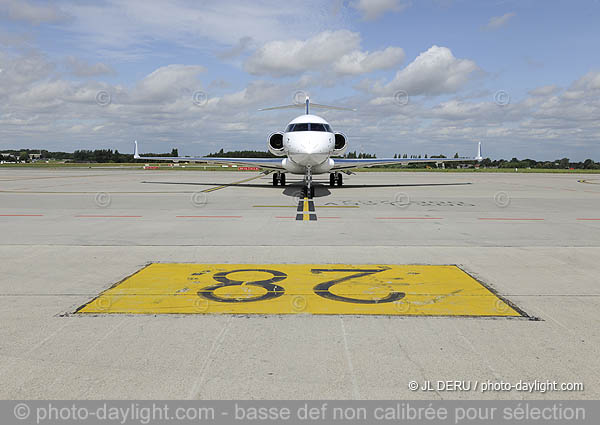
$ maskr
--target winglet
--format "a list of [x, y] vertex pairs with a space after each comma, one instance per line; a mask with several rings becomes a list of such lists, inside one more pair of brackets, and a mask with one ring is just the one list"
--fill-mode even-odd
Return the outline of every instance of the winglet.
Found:
[[137, 141], [138, 140], [134, 141], [134, 159], [139, 159], [140, 157], [138, 149], [138, 145]]
[[478, 142], [478, 150], [477, 155], [474, 159], [478, 161], [484, 160], [483, 159], [481, 153], [481, 142]]

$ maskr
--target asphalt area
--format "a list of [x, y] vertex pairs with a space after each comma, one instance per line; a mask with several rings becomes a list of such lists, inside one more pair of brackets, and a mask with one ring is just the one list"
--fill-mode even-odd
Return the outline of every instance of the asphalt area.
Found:
[[[0, 398], [69, 398], [338, 399], [518, 398], [531, 399], [597, 399], [600, 395], [600, 288], [600, 177], [566, 174], [408, 173], [367, 172], [345, 177], [343, 187], [328, 187], [328, 175], [317, 179], [314, 199], [300, 197], [300, 180], [289, 175], [286, 187], [272, 187], [270, 177], [258, 173], [144, 170], [124, 169], [0, 169], [0, 322]], [[545, 392], [487, 391], [411, 391], [407, 385], [414, 380], [583, 382], [584, 391]]]

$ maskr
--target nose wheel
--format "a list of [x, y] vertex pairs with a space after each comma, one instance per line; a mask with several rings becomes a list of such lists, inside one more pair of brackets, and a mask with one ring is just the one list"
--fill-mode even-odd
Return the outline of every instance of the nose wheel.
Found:
[[330, 187], [334, 187], [335, 185], [340, 186], [342, 186], [343, 182], [343, 177], [342, 173], [338, 172], [334, 173], [330, 173]]
[[275, 173], [273, 173], [273, 186], [282, 185], [280, 186], [285, 186], [286, 182], [286, 180], [285, 173], [277, 172]]

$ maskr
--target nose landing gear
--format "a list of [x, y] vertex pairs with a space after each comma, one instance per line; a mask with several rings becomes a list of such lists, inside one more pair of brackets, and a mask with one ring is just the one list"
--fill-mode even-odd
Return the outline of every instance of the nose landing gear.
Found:
[[285, 186], [286, 182], [286, 180], [285, 173], [278, 172], [274, 172], [276, 173], [273, 173], [273, 186], [277, 186], [279, 183], [281, 186]]
[[311, 166], [307, 166], [305, 178], [304, 176], [304, 186], [302, 190], [302, 193], [304, 197], [313, 198], [315, 192], [314, 187], [312, 184], [312, 173]]
[[342, 173], [338, 172], [334, 173], [330, 173], [330, 187], [334, 187], [337, 183], [337, 186], [342, 186], [343, 182], [343, 177]]

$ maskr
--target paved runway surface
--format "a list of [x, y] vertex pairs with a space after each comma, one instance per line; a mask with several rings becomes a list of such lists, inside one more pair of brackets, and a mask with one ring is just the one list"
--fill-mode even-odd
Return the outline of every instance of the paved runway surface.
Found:
[[[342, 188], [317, 185], [313, 213], [297, 198], [299, 187], [292, 177], [288, 187], [271, 187], [271, 177], [247, 172], [208, 172], [116, 169], [79, 169], [57, 170], [0, 169], [0, 387], [0, 398], [172, 398], [243, 399], [455, 398], [597, 399], [600, 395], [600, 177], [557, 174], [416, 173], [361, 173], [346, 178]], [[332, 315], [200, 314], [182, 315], [72, 314], [109, 288], [152, 262], [173, 263], [234, 264], [456, 265], [519, 308], [528, 317], [429, 317], [370, 315]], [[463, 391], [409, 391], [408, 384], [411, 380], [500, 382], [538, 381], [583, 382], [586, 390], [573, 392]], [[316, 220], [297, 220], [297, 214], [316, 214]]]

